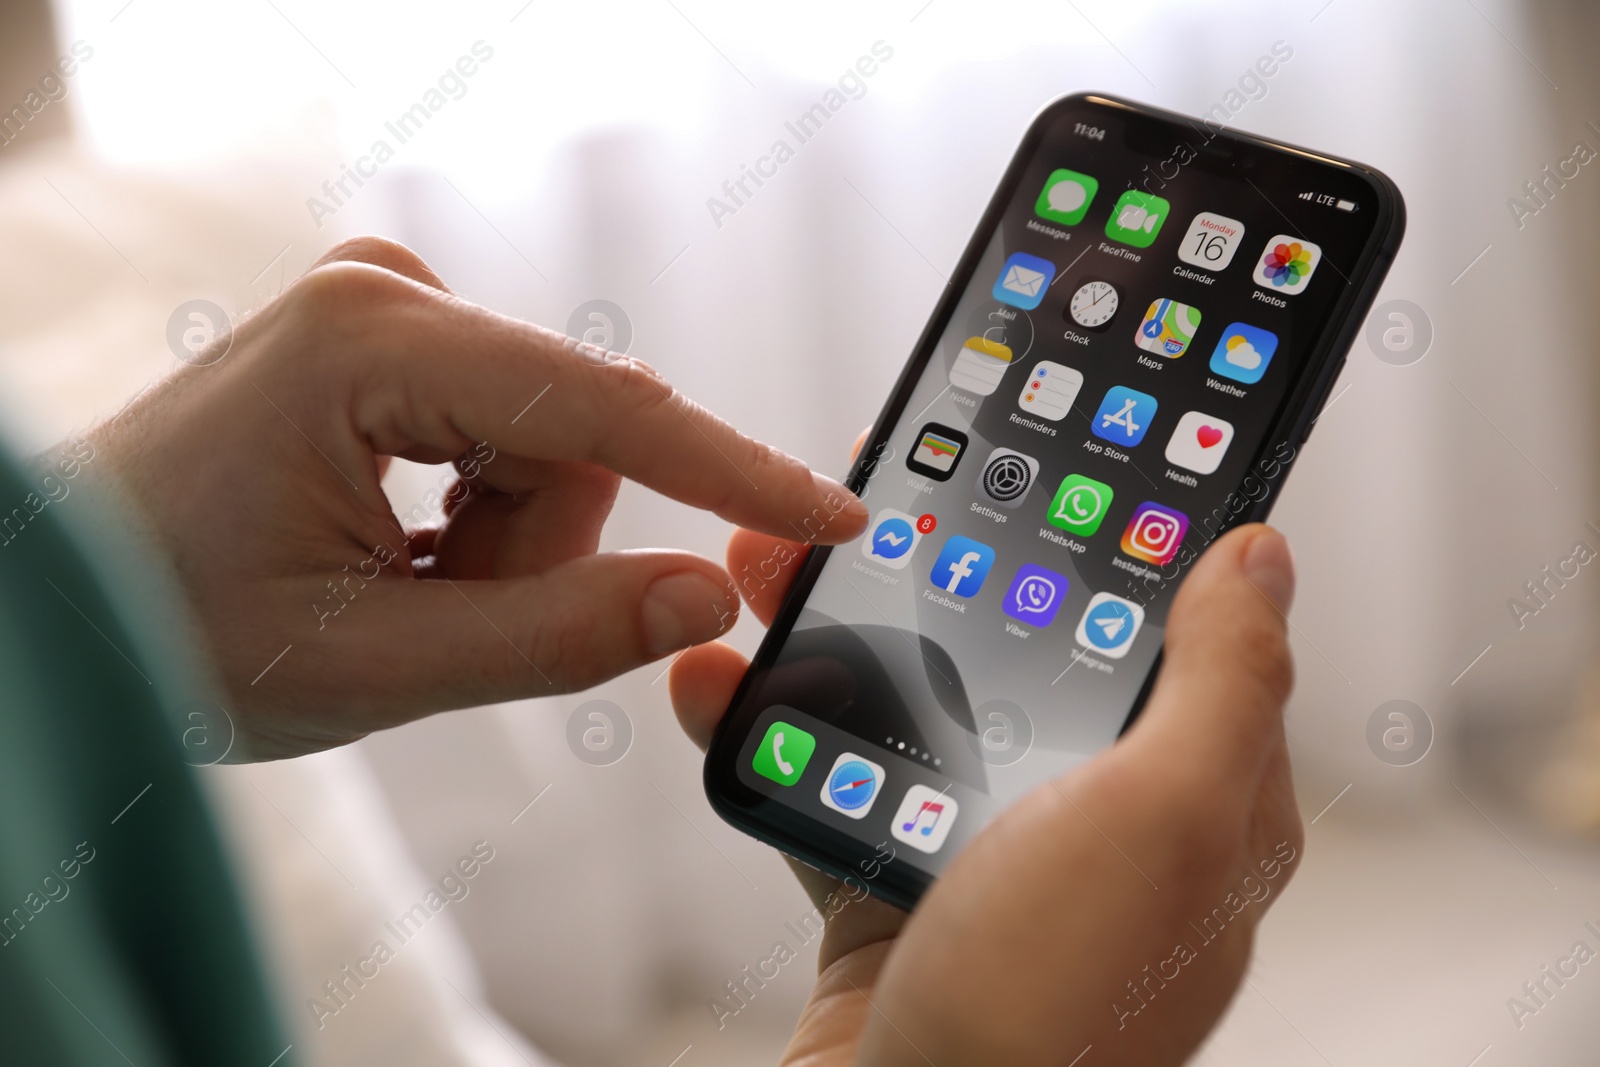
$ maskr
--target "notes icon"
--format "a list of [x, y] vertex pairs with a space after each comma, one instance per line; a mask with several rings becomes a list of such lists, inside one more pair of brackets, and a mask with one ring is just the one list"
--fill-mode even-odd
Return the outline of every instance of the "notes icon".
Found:
[[890, 828], [891, 835], [896, 839], [926, 853], [936, 853], [943, 845], [958, 814], [959, 806], [948, 790], [938, 791], [923, 785], [913, 785], [907, 791], [897, 810]]
[[979, 396], [988, 396], [995, 392], [1006, 370], [1013, 360], [1013, 351], [1009, 346], [980, 336], [972, 336], [965, 342], [949, 372], [949, 380], [953, 386]]

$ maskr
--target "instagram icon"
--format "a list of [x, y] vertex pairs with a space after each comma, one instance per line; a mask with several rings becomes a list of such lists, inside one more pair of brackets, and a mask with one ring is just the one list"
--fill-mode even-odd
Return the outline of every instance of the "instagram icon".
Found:
[[1163, 565], [1172, 560], [1178, 552], [1188, 528], [1188, 519], [1183, 513], [1151, 502], [1145, 502], [1137, 508], [1124, 534], [1121, 545], [1123, 552], [1132, 557], [1152, 564]]

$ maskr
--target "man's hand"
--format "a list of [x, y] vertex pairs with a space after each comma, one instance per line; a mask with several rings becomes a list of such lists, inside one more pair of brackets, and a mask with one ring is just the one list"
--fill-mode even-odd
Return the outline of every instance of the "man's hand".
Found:
[[[809, 1065], [1068, 1065], [1092, 1046], [1082, 1065], [1172, 1066], [1184, 1062], [1217, 1022], [1244, 976], [1255, 927], [1297, 868], [1302, 839], [1280, 715], [1293, 678], [1284, 617], [1293, 595], [1293, 566], [1285, 539], [1268, 527], [1250, 526], [1228, 533], [1198, 559], [1172, 606], [1159, 682], [1139, 720], [1118, 744], [1077, 770], [1032, 792], [993, 823], [960, 854], [909, 917], [876, 899], [847, 904], [830, 920], [820, 951], [819, 978], [783, 1062]], [[704, 748], [747, 664], [727, 645], [711, 643], [685, 653], [672, 668], [672, 695], [683, 728]], [[775, 556], [775, 539], [740, 530], [729, 545], [730, 569]], [[750, 603], [760, 619], [769, 623], [799, 559]], [[827, 890], [815, 872], [801, 871], [814, 900]]]
[[[679, 394], [648, 366], [482, 309], [454, 296], [418, 257], [397, 244], [367, 237], [342, 244], [272, 303], [238, 327], [222, 360], [175, 374], [90, 435], [110, 471], [143, 510], [167, 549], [221, 672], [240, 737], [232, 758], [277, 758], [330, 747], [439, 710], [580, 689], [724, 632], [738, 615], [738, 597], [721, 567], [688, 553], [651, 549], [596, 555], [601, 528], [624, 476], [745, 527], [833, 542], [859, 535], [867, 512], [851, 493], [784, 454], [744, 436]], [[389, 456], [456, 467], [462, 478], [424, 508], [443, 521], [406, 530], [379, 487]]]

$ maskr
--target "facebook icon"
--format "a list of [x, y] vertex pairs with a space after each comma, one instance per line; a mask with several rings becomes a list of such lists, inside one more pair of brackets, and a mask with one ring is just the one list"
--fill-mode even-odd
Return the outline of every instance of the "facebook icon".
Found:
[[953, 536], [946, 543], [932, 568], [931, 577], [933, 584], [947, 592], [963, 597], [971, 597], [979, 591], [995, 559], [994, 550], [983, 543], [961, 536]]

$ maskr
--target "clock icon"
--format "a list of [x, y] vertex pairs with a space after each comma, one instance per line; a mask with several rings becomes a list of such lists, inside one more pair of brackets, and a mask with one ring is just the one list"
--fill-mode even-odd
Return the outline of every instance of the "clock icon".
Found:
[[1076, 290], [1068, 304], [1068, 309], [1071, 319], [1085, 329], [1102, 330], [1108, 326], [1118, 310], [1120, 299], [1120, 292], [1113, 284], [1101, 280], [1091, 280], [1084, 283]]

